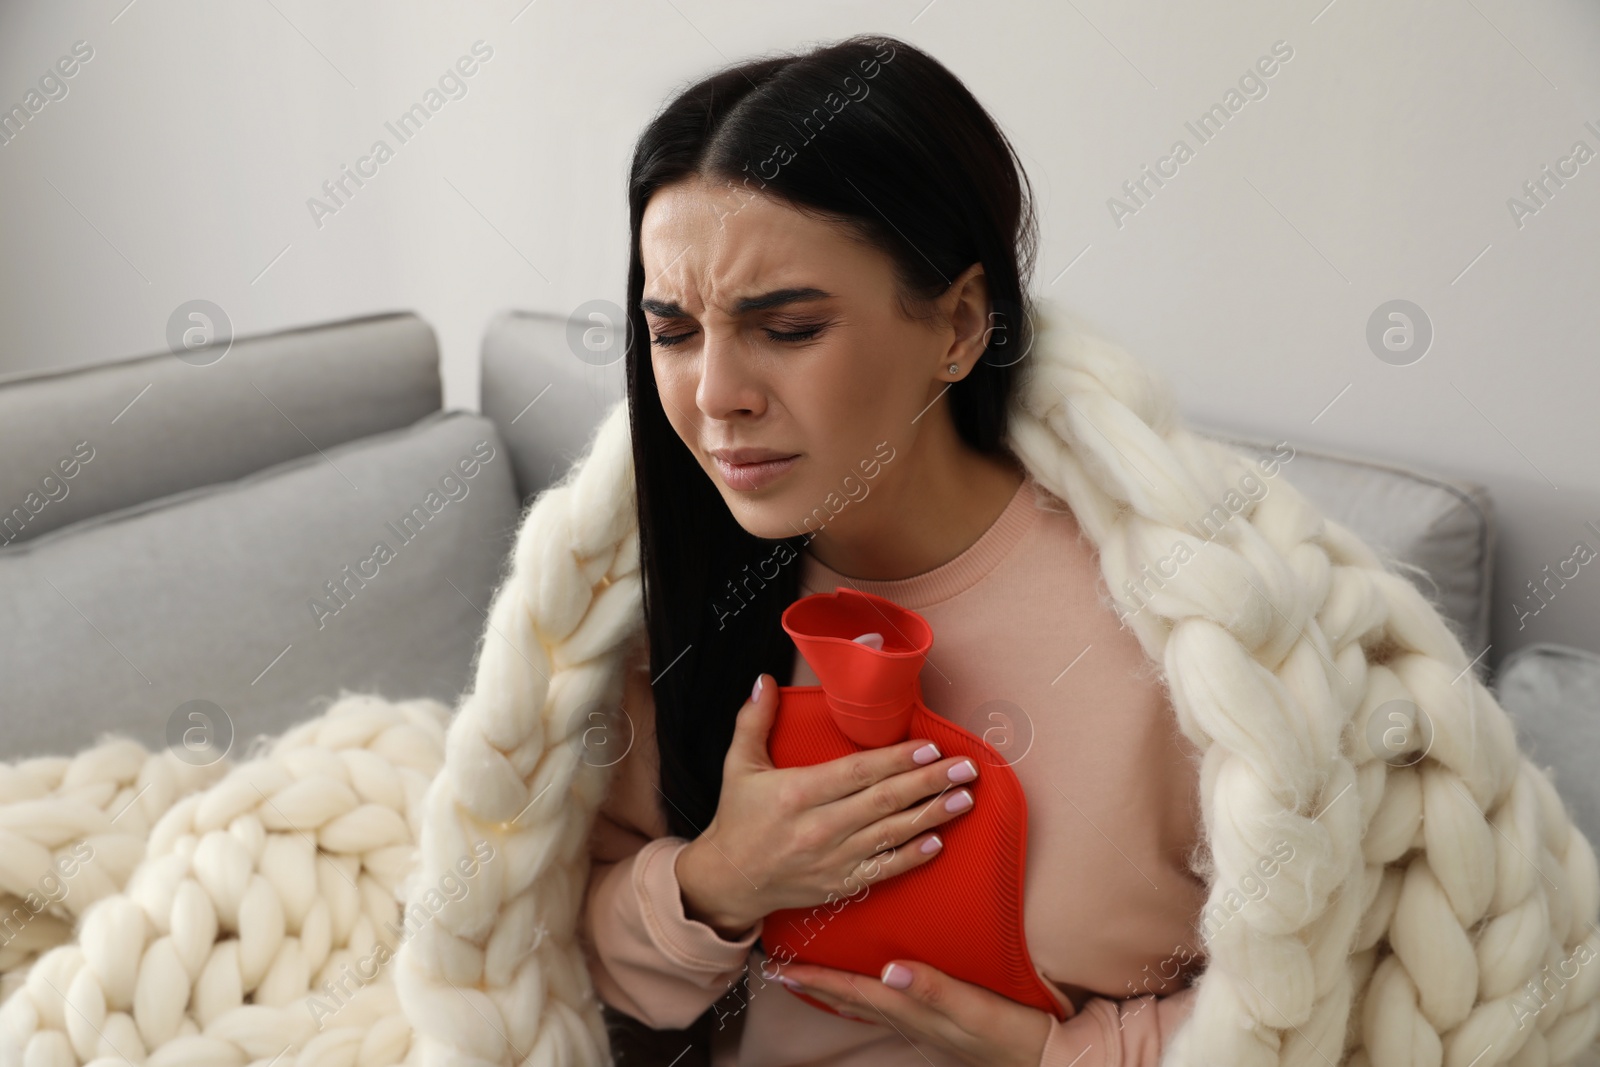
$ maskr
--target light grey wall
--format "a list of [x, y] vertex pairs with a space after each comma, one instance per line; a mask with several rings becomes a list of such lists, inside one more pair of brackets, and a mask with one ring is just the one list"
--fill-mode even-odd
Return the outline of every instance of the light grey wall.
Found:
[[[1196, 421], [1396, 461], [1487, 483], [1501, 512], [1494, 660], [1535, 639], [1600, 649], [1600, 561], [1588, 565], [1519, 630], [1514, 604], [1527, 583], [1586, 543], [1600, 551], [1595, 398], [1600, 394], [1600, 157], [1585, 163], [1519, 222], [1508, 202], [1582, 144], [1600, 154], [1600, 8], [1589, 0], [1465, 0], [1160, 3], [937, 0], [816, 4], [681, 0], [322, 4], [308, 0], [110, 0], [82, 3], [7, 0], [0, 8], [0, 107], [12, 108], [81, 40], [94, 53], [0, 153], [0, 372], [96, 361], [163, 348], [170, 315], [193, 298], [216, 302], [240, 335], [397, 307], [414, 309], [436, 326], [443, 347], [447, 406], [476, 407], [478, 342], [489, 316], [508, 306], [566, 313], [590, 298], [622, 298], [626, 227], [622, 182], [632, 137], [673, 88], [726, 61], [870, 30], [892, 34], [933, 52], [962, 76], [1017, 142], [1039, 195], [1043, 238], [1037, 286], [1170, 375]], [[1419, 305], [1435, 333], [1425, 357], [1402, 366], [1379, 359], [1367, 341], [1369, 319], [1396, 298]], [[493, 53], [407, 143], [385, 128], [481, 40]], [[307, 203], [382, 138], [395, 152], [336, 213], [316, 221]], [[1276, 44], [1280, 60], [1206, 144], [1185, 126], [1226, 96]], [[1183, 139], [1194, 155], [1137, 202], [1121, 191]], [[1112, 197], [1135, 209], [1114, 219]]]

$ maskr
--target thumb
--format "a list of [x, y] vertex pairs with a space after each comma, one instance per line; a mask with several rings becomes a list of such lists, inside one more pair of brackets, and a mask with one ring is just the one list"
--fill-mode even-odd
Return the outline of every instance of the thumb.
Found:
[[775, 718], [778, 704], [777, 686], [771, 676], [764, 673], [758, 676], [751, 698], [741, 708], [736, 717], [733, 736], [728, 751], [727, 768], [739, 767], [746, 770], [775, 768], [768, 749], [768, 737]]

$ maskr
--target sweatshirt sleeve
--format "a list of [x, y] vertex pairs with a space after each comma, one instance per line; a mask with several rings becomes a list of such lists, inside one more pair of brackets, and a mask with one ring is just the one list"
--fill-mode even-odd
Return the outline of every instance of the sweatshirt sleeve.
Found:
[[647, 673], [630, 672], [623, 708], [634, 728], [628, 753], [619, 761], [606, 799], [596, 817], [589, 844], [591, 862], [582, 921], [586, 962], [600, 1000], [655, 1029], [686, 1029], [740, 977], [761, 930], [760, 922], [738, 940], [727, 940], [708, 925], [686, 917], [675, 868], [677, 857], [689, 841], [669, 835], [659, 796], [654, 732]]
[[1103, 997], [1091, 997], [1077, 1014], [1064, 1021], [1053, 1019], [1039, 1067], [1156, 1067], [1173, 1034], [1191, 1013], [1196, 989], [1192, 986], [1166, 996], [1149, 995], [1120, 1001]]

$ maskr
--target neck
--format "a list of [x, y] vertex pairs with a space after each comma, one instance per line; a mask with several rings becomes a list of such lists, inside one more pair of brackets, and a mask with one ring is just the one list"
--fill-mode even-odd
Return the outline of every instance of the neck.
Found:
[[933, 569], [960, 555], [989, 529], [1012, 500], [1025, 477], [1025, 469], [1013, 456], [989, 456], [963, 447], [935, 462], [907, 462], [889, 467], [899, 478], [874, 486], [871, 494], [816, 534], [806, 548], [820, 563], [847, 577], [868, 580], [893, 580], [911, 577]]

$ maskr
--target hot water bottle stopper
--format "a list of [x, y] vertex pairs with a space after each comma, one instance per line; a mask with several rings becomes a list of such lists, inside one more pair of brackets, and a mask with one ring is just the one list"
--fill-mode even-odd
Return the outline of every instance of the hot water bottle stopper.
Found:
[[[769, 738], [769, 752], [777, 767], [807, 766], [916, 737], [934, 741], [943, 756], [970, 756], [981, 771], [966, 787], [974, 794], [973, 808], [937, 828], [944, 847], [933, 859], [889, 879], [864, 879], [848, 893], [811, 908], [782, 909], [766, 916], [761, 939], [765, 952], [780, 967], [789, 962], [816, 964], [877, 978], [890, 960], [920, 960], [952, 976], [1065, 1019], [1067, 1012], [1031, 963], [1022, 926], [1027, 814], [1025, 795], [1014, 770], [989, 743], [930, 711], [923, 702], [919, 676], [934, 638], [925, 618], [887, 599], [843, 586], [794, 601], [782, 614], [782, 624], [822, 684], [779, 687], [779, 707]], [[823, 1010], [832, 1010], [804, 993], [797, 995]]]

